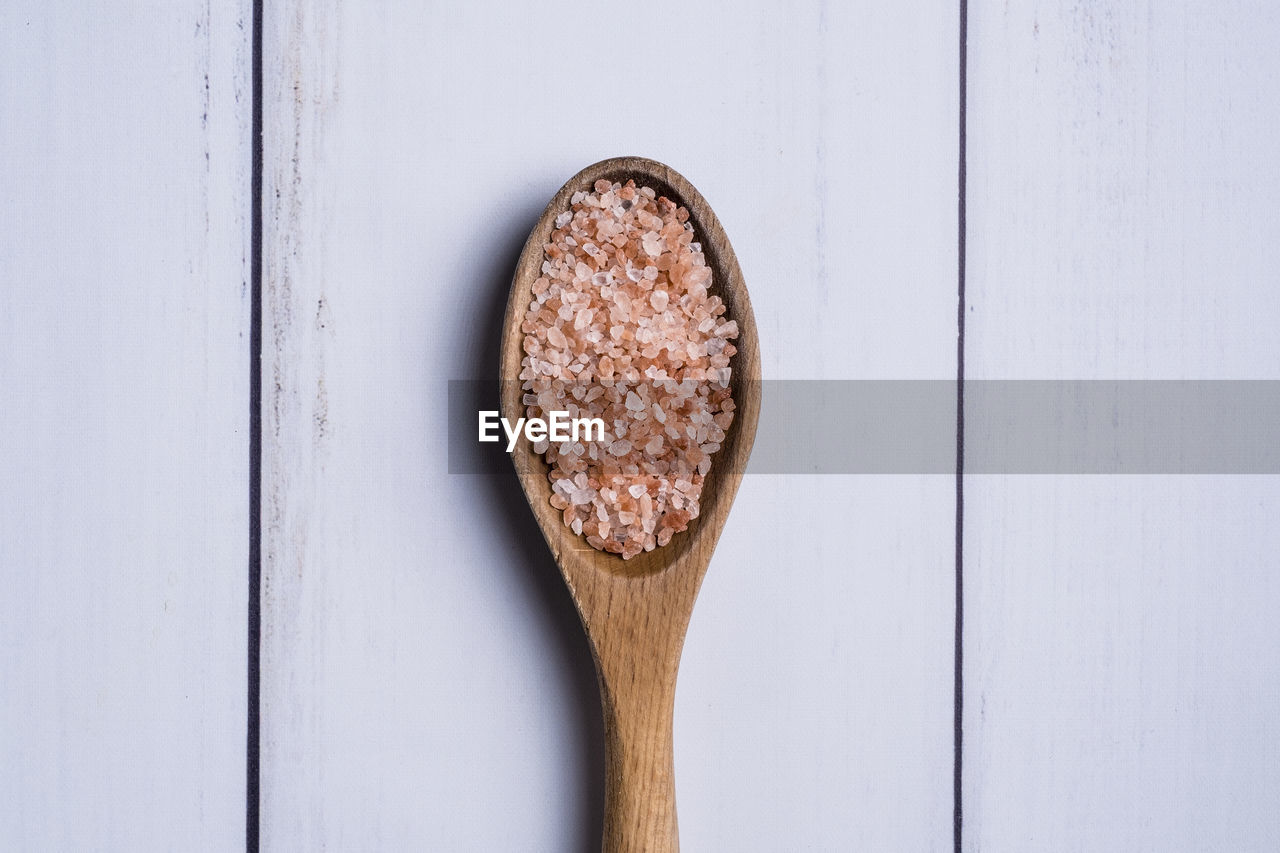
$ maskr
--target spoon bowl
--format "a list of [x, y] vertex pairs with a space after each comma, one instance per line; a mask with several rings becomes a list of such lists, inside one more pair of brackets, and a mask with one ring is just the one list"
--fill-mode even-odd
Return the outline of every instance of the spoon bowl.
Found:
[[709, 204], [683, 176], [661, 163], [643, 158], [621, 157], [598, 162], [575, 175], [554, 195], [526, 241], [514, 275], [501, 338], [500, 385], [502, 415], [513, 423], [525, 413], [519, 376], [523, 355], [521, 326], [557, 215], [569, 209], [572, 194], [590, 190], [598, 179], [625, 183], [629, 178], [686, 208], [713, 277], [709, 292], [724, 300], [727, 319], [737, 320], [739, 334], [730, 363], [735, 416], [704, 480], [700, 515], [667, 544], [628, 560], [593, 548], [564, 524], [561, 512], [552, 506], [548, 464], [526, 441], [518, 442], [511, 455], [520, 483], [574, 600], [587, 633], [600, 684], [605, 727], [606, 781], [603, 850], [607, 853], [675, 853], [679, 848], [675, 808], [672, 732], [676, 675], [684, 639], [695, 598], [737, 491], [755, 435], [761, 398], [758, 339], [749, 296], [730, 242]]

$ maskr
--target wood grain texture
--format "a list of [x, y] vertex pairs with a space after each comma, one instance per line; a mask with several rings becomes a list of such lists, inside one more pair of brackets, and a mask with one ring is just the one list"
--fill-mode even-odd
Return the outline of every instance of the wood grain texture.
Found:
[[685, 209], [712, 272], [711, 293], [724, 301], [727, 319], [736, 321], [740, 330], [730, 384], [737, 413], [703, 486], [701, 515], [667, 545], [627, 560], [591, 548], [564, 524], [562, 514], [550, 504], [549, 466], [527, 441], [516, 446], [511, 458], [530, 506], [560, 568], [585, 627], [600, 683], [606, 751], [604, 849], [607, 853], [675, 853], [679, 850], [672, 736], [677, 669], [697, 593], [745, 471], [757, 425], [761, 400], [759, 341], [748, 291], [729, 239], [709, 203], [683, 176], [664, 164], [638, 157], [617, 157], [588, 166], [568, 180], [552, 198], [529, 235], [516, 266], [503, 324], [499, 373], [502, 413], [512, 424], [525, 415], [520, 374], [524, 354], [522, 324], [557, 216], [568, 209], [572, 194], [590, 190], [599, 179], [651, 188]]
[[233, 850], [244, 846], [248, 514], [249, 312], [249, 5], [181, 1], [162, 4], [5, 3], [0, 10], [0, 429], [0, 845], [7, 850]]
[[[604, 157], [635, 151], [673, 165], [700, 188], [732, 236], [757, 316], [763, 373], [773, 379], [948, 378], [955, 375], [956, 4], [808, 4], [785, 10], [725, 2], [608, 7], [577, 1], [546, 9], [498, 3], [378, 5], [285, 2], [267, 4], [264, 448], [263, 847], [598, 851], [602, 832], [605, 739], [591, 657], [575, 608], [514, 478], [448, 473], [445, 419], [448, 380], [492, 379], [512, 270], [531, 227], [566, 176]], [[949, 849], [951, 800], [953, 477], [744, 477], [686, 634], [673, 733], [682, 845], [689, 850]], [[609, 74], [570, 79], [571, 56], [637, 50], [683, 95], [664, 98], [660, 122], [643, 103], [647, 89]], [[655, 14], [670, 22], [652, 37]]]
[[[1274, 850], [1280, 842], [1280, 691], [1279, 564], [1280, 481], [1267, 476], [1013, 476], [967, 478], [965, 507], [965, 850]], [[970, 4], [967, 373], [973, 379], [1274, 379], [1280, 376], [1277, 222], [1280, 176], [1272, 140], [1280, 119], [1275, 51], [1280, 15], [1267, 3]], [[1000, 429], [978, 410], [965, 413], [968, 430]]]

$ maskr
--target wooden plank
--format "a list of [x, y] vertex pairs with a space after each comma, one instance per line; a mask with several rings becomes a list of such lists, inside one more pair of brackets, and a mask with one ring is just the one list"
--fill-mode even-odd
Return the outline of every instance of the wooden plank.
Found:
[[[529, 228], [561, 182], [585, 165], [618, 153], [654, 156], [686, 174], [714, 206], [737, 250], [758, 317], [765, 376], [772, 378], [947, 378], [955, 376], [956, 11], [952, 3], [925, 8], [812, 6], [782, 15], [775, 7], [663, 3], [630, 9], [571, 2], [549, 11], [475, 4], [370, 9], [290, 2], [267, 5], [265, 442], [264, 446], [263, 845], [268, 849], [367, 846], [510, 850], [599, 850], [603, 760], [595, 681], [580, 624], [514, 479], [447, 473], [447, 380], [496, 376], [499, 326], [516, 257]], [[676, 774], [681, 833], [686, 849], [949, 849], [951, 837], [953, 477], [944, 476], [825, 477], [747, 476], [692, 617], [676, 701]]]
[[[1280, 836], [1280, 691], [1280, 628], [1277, 624], [1280, 479], [1264, 476], [972, 476], [965, 492], [965, 850], [1271, 850]], [[970, 4], [967, 372], [970, 378], [1280, 379], [1275, 337], [1280, 308], [1276, 277], [1280, 176], [1271, 139], [1280, 114], [1275, 92], [1280, 15], [1266, 2], [1242, 2], [1210, 7], [1186, 2]], [[997, 429], [973, 412], [970, 429]]]
[[0, 835], [7, 849], [228, 850], [244, 844], [249, 366], [248, 362], [249, 4], [214, 7], [186, 0], [162, 5], [131, 3], [95, 11], [73, 3], [6, 3], [0, 15], [0, 193], [0, 541]]

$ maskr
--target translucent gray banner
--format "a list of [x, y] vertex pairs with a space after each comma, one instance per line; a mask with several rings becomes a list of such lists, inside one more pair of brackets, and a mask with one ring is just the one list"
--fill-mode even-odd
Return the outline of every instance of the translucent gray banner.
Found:
[[[960, 388], [954, 380], [779, 380], [762, 382], [763, 402], [758, 430], [747, 474], [954, 474], [958, 447], [962, 447], [966, 474], [1280, 474], [1280, 381], [1252, 380], [976, 380], [963, 383], [964, 414], [962, 440], [957, 410]], [[450, 381], [449, 386], [449, 473], [454, 474], [509, 472], [504, 442], [481, 444], [478, 440], [478, 411], [498, 409], [498, 381]]]

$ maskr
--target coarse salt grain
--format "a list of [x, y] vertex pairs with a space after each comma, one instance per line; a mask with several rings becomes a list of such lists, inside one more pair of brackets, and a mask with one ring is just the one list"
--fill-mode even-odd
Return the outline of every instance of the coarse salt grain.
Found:
[[524, 357], [520, 376], [529, 417], [545, 417], [548, 411], [569, 409], [573, 417], [600, 419], [611, 428], [602, 442], [537, 442], [534, 447], [550, 464], [551, 505], [563, 515], [564, 523], [593, 547], [629, 558], [664, 545], [699, 515], [701, 491], [712, 460], [733, 420], [734, 405], [728, 385], [738, 329], [719, 297], [707, 294], [713, 278], [686, 209], [646, 187], [598, 180], [589, 192], [573, 193], [570, 210], [558, 214], [522, 325]]

